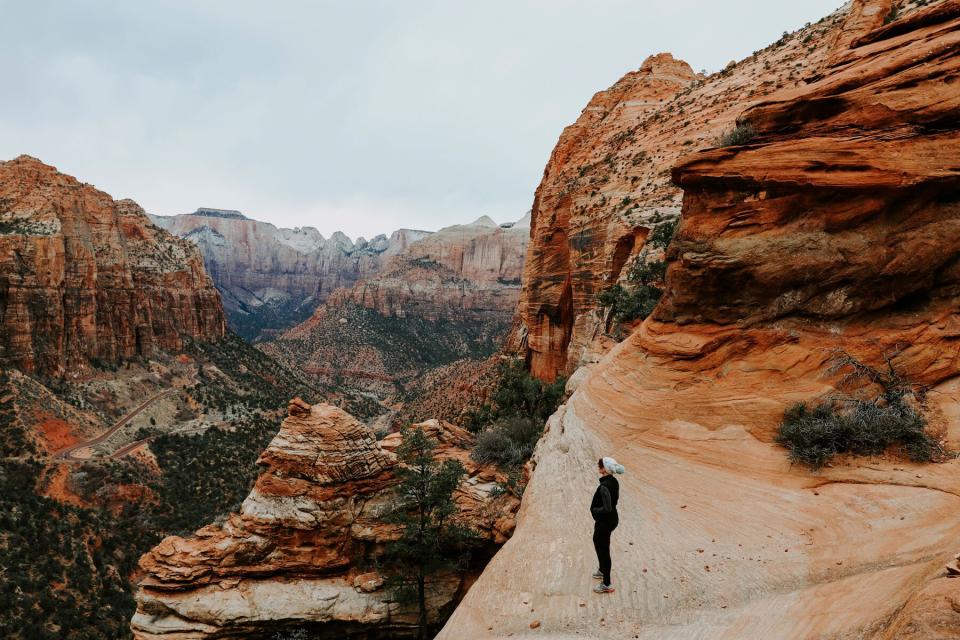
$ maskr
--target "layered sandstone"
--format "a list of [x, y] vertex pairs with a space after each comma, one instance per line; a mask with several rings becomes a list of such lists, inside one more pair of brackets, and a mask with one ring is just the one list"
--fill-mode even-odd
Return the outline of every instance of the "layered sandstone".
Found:
[[[596, 94], [573, 125], [565, 129], [547, 164], [533, 205], [531, 242], [528, 249], [520, 308], [524, 351], [533, 374], [545, 379], [569, 373], [581, 363], [594, 361], [613, 344], [603, 334], [605, 324], [596, 296], [624, 276], [626, 267], [639, 254], [650, 231], [661, 221], [674, 219], [680, 210], [681, 192], [670, 180], [670, 167], [683, 155], [713, 146], [720, 135], [734, 126], [734, 119], [744, 108], [780, 91], [800, 88], [845, 52], [851, 41], [881, 24], [890, 11], [893, 0], [850, 3], [836, 13], [784, 37], [772, 45], [707, 77], [694, 73], [687, 64], [667, 54], [654, 55], [607, 90]], [[902, 2], [901, 15], [907, 15], [917, 7]]]
[[[829, 365], [836, 348], [875, 366], [891, 365], [920, 388], [929, 388], [923, 409], [934, 433], [953, 451], [960, 447], [960, 289], [957, 282], [960, 177], [952, 163], [960, 148], [960, 46], [960, 2], [948, 1], [901, 13], [901, 19], [848, 38], [808, 87], [779, 94], [743, 112], [739, 121], [753, 124], [758, 135], [746, 145], [697, 153], [677, 166], [673, 179], [685, 189], [680, 229], [670, 249], [665, 296], [651, 318], [594, 366], [572, 377], [573, 396], [550, 420], [521, 509], [516, 533], [487, 567], [440, 635], [441, 639], [588, 635], [603, 638], [947, 638], [956, 636], [960, 582], [942, 576], [960, 535], [960, 462], [912, 464], [894, 452], [869, 458], [843, 458], [817, 472], [791, 464], [772, 439], [787, 406], [833, 393], [840, 380]], [[614, 594], [594, 596], [588, 508], [597, 457], [613, 453], [628, 469], [621, 479], [620, 526], [612, 536]], [[889, 14], [889, 4], [854, 2], [850, 19]]]
[[139, 355], [149, 356], [157, 350], [180, 351], [186, 338], [216, 339], [224, 334], [225, 326], [220, 299], [204, 269], [200, 255], [192, 245], [152, 226], [141, 208], [130, 200], [116, 201], [104, 193], [28, 156], [22, 156], [0, 164], [0, 365], [16, 367], [26, 372], [57, 376], [82, 370], [90, 361], [117, 362]]
[[353, 286], [360, 279], [377, 273], [388, 258], [430, 233], [403, 229], [394, 232], [389, 238], [381, 234], [370, 240], [358, 238], [355, 242], [339, 231], [327, 239], [312, 227], [286, 229], [248, 218], [236, 211], [202, 208], [191, 214], [172, 216], [150, 216], [155, 224], [196, 244], [202, 253], [207, 269], [221, 294], [232, 325], [248, 339], [271, 336], [305, 318], [337, 288]]
[[[341, 409], [325, 404], [311, 406], [294, 399], [279, 432], [257, 462], [265, 467], [239, 513], [231, 515], [223, 524], [206, 526], [190, 538], [168, 537], [140, 560], [146, 576], [139, 587], [137, 612], [131, 626], [136, 639], [237, 637], [311, 626], [324, 637], [374, 630], [404, 635], [416, 621], [416, 612], [398, 607], [384, 590], [382, 577], [360, 571], [358, 564], [372, 562], [398, 531], [382, 519], [395, 508], [394, 450], [401, 440], [397, 433], [378, 442], [370, 430]], [[469, 433], [436, 420], [418, 425], [438, 443], [437, 457], [461, 459], [469, 470], [456, 494], [461, 518], [491, 544], [501, 544], [511, 532], [517, 498], [493, 491], [500, 477], [494, 470], [477, 466], [468, 456]], [[432, 583], [429, 604], [433, 620], [455, 599], [466, 576], [450, 575]]]
[[506, 319], [513, 313], [518, 301], [523, 264], [529, 231], [529, 218], [525, 218], [507, 227], [498, 226], [486, 215], [472, 223], [447, 227], [411, 244], [388, 263], [380, 274], [362, 281], [350, 290], [341, 292], [330, 304], [342, 304], [346, 299], [386, 316], [402, 318], [411, 315], [433, 320], [483, 319], [492, 313]]

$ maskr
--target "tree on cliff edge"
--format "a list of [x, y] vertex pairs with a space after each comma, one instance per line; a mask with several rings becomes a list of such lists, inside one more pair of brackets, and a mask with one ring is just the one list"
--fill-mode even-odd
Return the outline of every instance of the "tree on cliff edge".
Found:
[[466, 558], [466, 545], [474, 536], [473, 532], [456, 521], [458, 510], [452, 496], [466, 470], [458, 460], [446, 460], [441, 463], [434, 459], [436, 443], [419, 428], [405, 428], [402, 432], [402, 442], [396, 452], [401, 463], [396, 472], [400, 482], [396, 490], [401, 504], [388, 520], [403, 527], [400, 538], [388, 544], [384, 558], [384, 567], [388, 576], [388, 582], [399, 602], [416, 602], [419, 608], [418, 627], [418, 639], [427, 638], [427, 620], [426, 587], [430, 577], [442, 571], [455, 569]]

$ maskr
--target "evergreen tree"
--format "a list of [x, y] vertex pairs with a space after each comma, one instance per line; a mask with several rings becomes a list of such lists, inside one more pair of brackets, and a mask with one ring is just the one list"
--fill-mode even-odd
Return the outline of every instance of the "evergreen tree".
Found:
[[402, 603], [416, 602], [419, 608], [418, 627], [418, 639], [423, 640], [427, 637], [426, 587], [428, 579], [440, 571], [453, 568], [466, 559], [466, 545], [474, 535], [472, 531], [457, 522], [458, 508], [452, 496], [466, 470], [458, 460], [437, 461], [433, 456], [437, 443], [426, 435], [421, 428], [407, 428], [402, 429], [402, 442], [396, 452], [401, 463], [396, 472], [400, 481], [397, 492], [400, 505], [388, 520], [402, 526], [401, 537], [387, 545], [384, 561], [384, 567], [397, 600]]

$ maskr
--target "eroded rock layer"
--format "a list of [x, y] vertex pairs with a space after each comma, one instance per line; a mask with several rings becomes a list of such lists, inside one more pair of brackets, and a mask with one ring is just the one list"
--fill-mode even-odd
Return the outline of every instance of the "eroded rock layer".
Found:
[[[629, 264], [640, 254], [653, 227], [678, 215], [682, 193], [670, 180], [670, 167], [684, 154], [714, 146], [720, 135], [732, 129], [737, 114], [775, 92], [799, 88], [846, 52], [852, 40], [881, 25], [894, 4], [892, 0], [856, 1], [816, 23], [808, 25], [747, 58], [707, 77], [696, 73], [684, 62], [664, 53], [649, 57], [640, 68], [593, 97], [576, 122], [564, 130], [547, 164], [533, 204], [531, 240], [524, 270], [524, 286], [520, 306], [525, 354], [534, 375], [546, 379], [568, 374], [582, 362], [595, 362], [614, 342], [604, 336], [605, 321], [598, 306], [598, 295], [626, 275]], [[917, 7], [901, 2], [900, 15], [908, 15]]]
[[[876, 367], [891, 365], [911, 382], [929, 389], [923, 408], [931, 430], [950, 450], [960, 448], [960, 287], [956, 287], [958, 176], [954, 166], [960, 142], [960, 1], [903, 6], [899, 19], [849, 37], [808, 87], [771, 97], [741, 114], [757, 131], [748, 144], [699, 153], [679, 164], [673, 178], [685, 189], [680, 230], [670, 248], [665, 297], [651, 318], [595, 365], [572, 377], [573, 396], [549, 421], [513, 536], [488, 566], [438, 638], [592, 637], [609, 638], [952, 638], [960, 626], [960, 581], [942, 576], [957, 550], [960, 462], [910, 463], [894, 452], [867, 458], [841, 457], [818, 472], [789, 462], [785, 451], [772, 440], [787, 407], [835, 392], [843, 378], [829, 366], [836, 348]], [[620, 483], [620, 526], [612, 536], [614, 594], [592, 594], [589, 504], [598, 456], [613, 454], [628, 468]], [[852, 19], [890, 14], [881, 3], [859, 2], [851, 10]]]
[[[340, 409], [326, 404], [312, 406], [294, 399], [278, 434], [257, 461], [265, 468], [239, 511], [222, 524], [206, 526], [190, 538], [168, 537], [140, 560], [145, 575], [138, 594], [138, 609], [131, 626], [136, 639], [239, 637], [313, 625], [323, 637], [335, 638], [348, 631], [405, 634], [416, 621], [416, 613], [397, 606], [383, 590], [383, 577], [359, 569], [360, 562], [370, 562], [398, 532], [382, 518], [395, 508], [394, 451], [401, 441], [398, 433], [377, 441], [371, 430]], [[469, 434], [449, 424], [434, 420], [418, 425], [438, 443], [437, 456], [459, 458], [469, 470], [455, 496], [463, 519], [491, 544], [501, 544], [512, 531], [517, 498], [493, 491], [497, 482], [505, 479], [489, 468], [478, 466], [468, 458]], [[468, 576], [451, 575], [432, 583], [429, 604], [433, 620], [454, 601]]]
[[141, 208], [131, 200], [115, 201], [108, 195], [26, 155], [0, 164], [0, 365], [13, 366], [26, 372], [57, 376], [81, 370], [92, 360], [113, 363], [159, 350], [181, 350], [184, 338], [219, 338], [226, 328], [220, 299], [204, 269], [202, 260], [194, 246], [152, 226]]

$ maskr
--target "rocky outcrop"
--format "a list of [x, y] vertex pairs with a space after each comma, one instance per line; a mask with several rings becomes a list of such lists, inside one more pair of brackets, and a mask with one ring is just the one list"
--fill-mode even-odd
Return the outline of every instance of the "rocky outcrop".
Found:
[[361, 237], [355, 242], [339, 231], [327, 239], [311, 227], [289, 229], [247, 218], [237, 211], [202, 208], [191, 214], [172, 216], [150, 216], [155, 224], [194, 243], [200, 248], [206, 267], [222, 296], [232, 327], [247, 339], [268, 337], [303, 320], [337, 288], [353, 286], [359, 279], [378, 273], [386, 259], [430, 233], [411, 230], [398, 230], [388, 238], [382, 234], [368, 241]]
[[580, 363], [594, 362], [614, 344], [604, 333], [606, 320], [598, 306], [597, 295], [626, 276], [630, 263], [639, 255], [652, 228], [678, 215], [682, 192], [670, 181], [670, 169], [682, 155], [713, 146], [721, 134], [731, 129], [737, 114], [773, 93], [803, 87], [810, 78], [821, 73], [855, 38], [880, 25], [890, 11], [891, 0], [880, 2], [855, 2], [815, 24], [809, 25], [713, 75], [703, 77], [669, 54], [654, 55], [611, 87], [596, 94], [573, 125], [565, 129], [550, 158], [535, 197], [520, 312], [523, 350], [533, 373], [544, 380], [571, 373]]
[[[748, 144], [698, 153], [679, 164], [672, 176], [685, 190], [680, 230], [669, 250], [665, 296], [652, 316], [597, 364], [571, 378], [572, 397], [550, 420], [521, 509], [516, 533], [488, 566], [441, 633], [439, 639], [590, 635], [603, 638], [927, 638], [956, 636], [959, 582], [942, 576], [960, 530], [954, 514], [960, 506], [960, 461], [914, 464], [895, 454], [841, 459], [817, 472], [791, 464], [773, 437], [787, 406], [834, 392], [841, 381], [828, 362], [837, 347], [877, 367], [889, 357], [896, 371], [929, 390], [924, 410], [934, 433], [953, 451], [960, 447], [960, 288], [956, 284], [958, 203], [955, 161], [960, 141], [960, 106], [954, 80], [960, 77], [960, 2], [901, 7], [900, 19], [856, 36], [806, 87], [773, 96], [739, 116], [757, 131]], [[612, 537], [614, 594], [592, 595], [589, 506], [597, 457], [612, 454], [628, 468], [620, 483], [620, 525]], [[873, 2], [860, 2], [849, 15], [859, 20]]]
[[[360, 568], [382, 553], [384, 543], [397, 535], [395, 525], [386, 524], [382, 518], [394, 508], [394, 451], [401, 441], [398, 433], [377, 442], [372, 431], [341, 410], [326, 404], [312, 406], [294, 399], [278, 434], [257, 461], [265, 468], [240, 510], [222, 524], [206, 526], [190, 538], [168, 537], [140, 560], [145, 575], [137, 597], [138, 609], [131, 625], [135, 638], [148, 639], [245, 637], [289, 628], [314, 627], [321, 637], [342, 637], [345, 633], [367, 631], [405, 635], [416, 622], [416, 614], [389, 601], [381, 577]], [[463, 460], [469, 471], [456, 495], [462, 518], [491, 544], [501, 544], [511, 532], [517, 499], [493, 490], [501, 476], [470, 461], [466, 449], [470, 436], [459, 428], [433, 420], [418, 426], [438, 442], [437, 457]], [[433, 619], [456, 598], [467, 576], [451, 575], [432, 584], [429, 601]]]
[[141, 208], [130, 200], [115, 201], [108, 195], [28, 156], [22, 156], [0, 164], [0, 365], [16, 367], [26, 372], [57, 376], [81, 371], [92, 360], [111, 363], [161, 350], [179, 351], [185, 338], [219, 338], [226, 328], [219, 297], [204, 269], [200, 255], [192, 245], [152, 226]]

